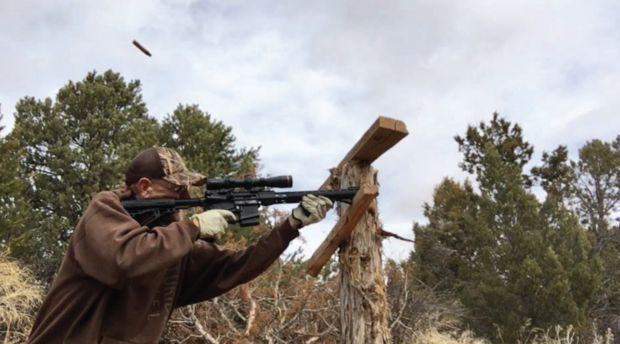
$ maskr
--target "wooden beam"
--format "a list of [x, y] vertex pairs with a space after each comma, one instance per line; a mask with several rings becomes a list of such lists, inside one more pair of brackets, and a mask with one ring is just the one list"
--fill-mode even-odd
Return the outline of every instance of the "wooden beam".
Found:
[[[307, 273], [315, 277], [342, 243], [349, 238], [352, 231], [358, 223], [369, 206], [378, 194], [378, 187], [366, 185], [359, 190], [352, 203], [341, 217], [328, 236], [307, 263]], [[380, 116], [363, 135], [338, 165], [339, 169], [352, 160], [359, 160], [370, 164], [405, 137], [408, 133], [405, 122], [387, 117]], [[331, 175], [322, 185], [319, 189], [326, 189], [331, 183]]]
[[[381, 116], [380, 116], [353, 147], [339, 164], [338, 167], [340, 168], [353, 159], [364, 161], [370, 164], [409, 134], [403, 121]], [[324, 189], [331, 183], [331, 177], [328, 177], [319, 189]]]
[[315, 278], [323, 267], [338, 248], [342, 242], [348, 239], [352, 231], [359, 222], [371, 203], [378, 194], [378, 187], [375, 185], [370, 185], [364, 184], [360, 189], [345, 213], [339, 220], [328, 236], [321, 245], [314, 253], [307, 264], [307, 273]]

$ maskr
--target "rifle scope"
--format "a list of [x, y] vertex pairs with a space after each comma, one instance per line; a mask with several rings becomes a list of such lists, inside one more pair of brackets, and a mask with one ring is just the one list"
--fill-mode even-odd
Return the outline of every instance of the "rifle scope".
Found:
[[285, 176], [280, 176], [265, 178], [256, 178], [256, 179], [247, 177], [242, 179], [207, 179], [206, 188], [208, 190], [214, 190], [238, 188], [250, 189], [256, 187], [264, 187], [287, 188], [292, 187], [293, 179], [291, 175], [283, 175]]

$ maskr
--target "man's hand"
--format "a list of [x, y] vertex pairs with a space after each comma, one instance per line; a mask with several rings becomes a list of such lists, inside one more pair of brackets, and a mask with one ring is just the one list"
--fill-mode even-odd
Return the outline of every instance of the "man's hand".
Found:
[[326, 197], [309, 194], [303, 197], [299, 206], [293, 210], [291, 217], [301, 223], [301, 227], [316, 223], [324, 219], [328, 210], [332, 208], [333, 202]]
[[212, 209], [193, 216], [190, 218], [194, 224], [200, 228], [200, 238], [219, 238], [225, 231], [228, 227], [228, 222], [237, 220], [235, 216], [231, 211], [219, 209]]

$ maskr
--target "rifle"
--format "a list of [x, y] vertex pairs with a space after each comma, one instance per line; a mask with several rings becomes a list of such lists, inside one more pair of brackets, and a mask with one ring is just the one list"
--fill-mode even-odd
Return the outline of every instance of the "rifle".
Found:
[[[196, 207], [201, 207], [205, 210], [216, 209], [223, 209], [231, 211], [236, 215], [237, 223], [242, 227], [257, 226], [260, 219], [259, 207], [276, 204], [297, 203], [301, 202], [303, 196], [310, 194], [318, 196], [325, 196], [331, 200], [350, 204], [358, 191], [358, 186], [342, 190], [316, 190], [310, 191], [276, 192], [268, 188], [292, 188], [292, 176], [278, 176], [269, 178], [217, 179], [207, 179], [205, 196], [201, 198], [181, 199], [168, 199], [132, 200], [122, 201], [122, 205], [133, 218], [146, 214], [152, 215], [142, 222], [141, 226], [148, 226], [161, 217], [181, 209]], [[235, 188], [246, 189], [241, 191], [235, 191]]]

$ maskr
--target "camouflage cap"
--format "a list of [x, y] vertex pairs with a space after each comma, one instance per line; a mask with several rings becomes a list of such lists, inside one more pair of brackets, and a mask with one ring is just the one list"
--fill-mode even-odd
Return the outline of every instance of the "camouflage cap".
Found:
[[206, 183], [206, 177], [200, 174], [188, 170], [181, 156], [174, 149], [163, 147], [152, 147], [143, 151], [136, 155], [127, 168], [125, 182], [129, 186], [144, 177], [152, 179], [163, 179], [176, 185], [185, 186], [199, 186]]

